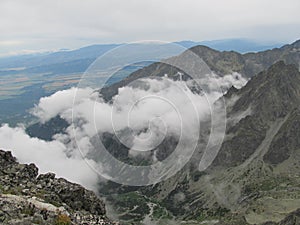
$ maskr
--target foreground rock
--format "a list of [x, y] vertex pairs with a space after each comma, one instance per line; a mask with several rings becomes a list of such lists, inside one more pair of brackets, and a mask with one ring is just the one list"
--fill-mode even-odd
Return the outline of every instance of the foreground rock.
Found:
[[62, 178], [55, 178], [55, 174], [50, 173], [38, 175], [38, 168], [33, 164], [19, 164], [10, 152], [0, 150], [0, 224], [18, 224], [22, 225], [31, 224], [52, 224], [56, 225], [87, 224], [118, 224], [110, 221], [106, 216], [105, 205], [93, 192], [85, 189], [81, 186], [77, 184], [71, 183]]

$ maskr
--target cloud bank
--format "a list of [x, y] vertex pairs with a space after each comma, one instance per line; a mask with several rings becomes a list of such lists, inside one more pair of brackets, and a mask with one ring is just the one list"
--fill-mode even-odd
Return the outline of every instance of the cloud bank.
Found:
[[66, 152], [67, 150], [65, 145], [59, 141], [56, 140], [49, 142], [35, 138], [29, 137], [25, 132], [23, 127], [10, 128], [6, 123], [0, 129], [0, 143], [1, 149], [7, 150], [11, 150], [20, 163], [35, 163], [38, 167], [40, 173], [53, 172], [59, 177], [63, 177], [68, 179], [72, 182], [75, 182], [81, 184], [90, 189], [95, 189], [95, 181], [98, 180], [97, 176], [85, 162], [82, 158], [74, 155], [67, 157]]
[[[234, 85], [238, 88], [242, 87], [248, 81], [239, 75], [235, 73], [221, 77], [204, 77], [200, 80], [201, 86], [205, 86], [205, 92], [196, 93], [190, 90], [188, 82], [180, 81], [174, 81], [168, 78], [136, 80], [128, 86], [119, 89], [119, 93], [114, 98], [112, 103], [107, 103], [93, 90], [89, 88], [82, 89], [74, 88], [57, 92], [50, 96], [41, 98], [39, 102], [31, 112], [43, 123], [59, 115], [71, 124], [64, 133], [56, 134], [50, 142], [30, 137], [26, 134], [23, 127], [12, 128], [4, 124], [0, 129], [0, 148], [13, 151], [13, 153], [21, 163], [35, 163], [42, 173], [50, 171], [60, 176], [81, 184], [94, 190], [99, 178], [95, 170], [100, 173], [105, 173], [95, 158], [90, 155], [100, 146], [95, 146], [92, 140], [98, 135], [106, 132], [114, 134], [123, 144], [129, 148], [131, 157], [142, 155], [146, 151], [156, 149], [166, 136], [182, 137], [186, 144], [198, 139], [197, 134], [199, 127], [198, 119], [202, 120], [210, 114], [210, 104], [224, 94], [217, 89], [217, 85], [227, 89]], [[153, 162], [158, 161], [153, 154]]]

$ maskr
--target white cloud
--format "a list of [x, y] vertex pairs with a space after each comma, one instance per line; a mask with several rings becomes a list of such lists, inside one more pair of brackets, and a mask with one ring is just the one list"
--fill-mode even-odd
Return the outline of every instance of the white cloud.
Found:
[[[73, 104], [77, 104], [82, 101], [82, 99], [87, 99], [92, 92], [92, 89], [86, 88], [88, 89], [84, 89], [70, 88], [72, 89], [59, 91], [48, 97], [44, 97], [39, 100], [38, 106], [34, 108], [33, 112], [33, 116], [34, 115], [40, 118], [43, 123], [54, 117], [59, 114], [69, 109], [72, 109]], [[76, 102], [74, 102], [75, 98], [76, 95]]]
[[245, 78], [240, 74], [236, 72], [235, 72], [231, 74], [227, 74], [221, 77], [215, 74], [211, 74], [204, 76], [201, 78], [200, 79], [201, 84], [202, 84], [205, 86], [207, 86], [208, 90], [215, 92], [218, 92], [220, 88], [225, 91], [226, 91], [232, 86], [233, 86], [238, 89], [239, 89], [244, 86], [247, 82], [248, 80]]
[[[193, 93], [188, 87], [189, 82], [175, 81], [168, 78], [154, 79], [142, 79], [135, 81], [128, 86], [119, 89], [119, 94], [114, 97], [113, 103], [105, 103], [91, 88], [81, 89], [73, 88], [63, 91], [59, 91], [48, 97], [41, 98], [38, 104], [32, 112], [44, 122], [58, 115], [70, 122], [75, 122], [67, 128], [66, 133], [54, 135], [54, 141], [48, 142], [35, 138], [31, 138], [27, 135], [22, 127], [12, 128], [4, 124], [0, 129], [0, 148], [11, 150], [21, 163], [33, 162], [39, 167], [41, 172], [52, 171], [61, 176], [84, 185], [92, 189], [98, 180], [97, 174], [88, 166], [93, 167], [98, 173], [103, 174], [102, 166], [96, 163], [93, 154], [99, 150], [100, 146], [95, 146], [92, 141], [96, 134], [106, 132], [114, 134], [126, 145], [131, 149], [130, 153], [134, 156], [144, 154], [146, 150], [155, 149], [164, 139], [167, 134], [177, 137], [181, 136], [186, 145], [198, 140], [199, 121], [209, 115], [211, 109], [210, 105], [224, 93], [217, 90], [218, 85], [229, 88], [233, 84], [240, 86], [245, 84], [247, 80], [235, 74], [222, 77], [203, 78], [200, 85], [211, 83], [207, 86], [205, 95]], [[132, 128], [132, 133], [128, 132], [128, 128]], [[185, 153], [183, 147], [181, 154]]]
[[40, 173], [53, 172], [59, 177], [64, 177], [69, 179], [70, 181], [79, 183], [91, 189], [95, 189], [97, 180], [98, 180], [97, 175], [81, 157], [67, 157], [65, 153], [66, 151], [66, 147], [63, 143], [56, 141], [47, 142], [36, 138], [32, 138], [27, 135], [22, 127], [12, 128], [7, 125], [3, 125], [0, 130], [1, 149], [7, 150], [11, 150], [20, 163], [35, 163], [38, 167]]
[[0, 46], [11, 46], [18, 45], [22, 44], [22, 41], [11, 40], [8, 40], [4, 41], [0, 41]]

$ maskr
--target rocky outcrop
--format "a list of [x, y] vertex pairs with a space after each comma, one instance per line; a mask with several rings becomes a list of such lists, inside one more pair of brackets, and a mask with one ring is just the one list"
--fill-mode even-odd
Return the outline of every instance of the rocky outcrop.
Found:
[[300, 208], [296, 210], [297, 211], [292, 212], [286, 217], [281, 221], [277, 223], [275, 222], [267, 222], [262, 225], [296, 225], [300, 224]]
[[264, 161], [273, 165], [276, 165], [281, 163], [288, 159], [290, 156], [295, 154], [295, 152], [300, 150], [300, 109], [298, 108], [291, 112], [286, 121], [281, 127], [281, 128], [274, 138], [267, 153], [264, 156]]
[[88, 190], [77, 184], [72, 183], [62, 178], [55, 178], [55, 174], [51, 173], [43, 174], [38, 175], [38, 168], [33, 164], [19, 164], [9, 151], [0, 151], [0, 224], [55, 224], [59, 225], [76, 224], [117, 224], [109, 221], [105, 214], [105, 205], [92, 191]]

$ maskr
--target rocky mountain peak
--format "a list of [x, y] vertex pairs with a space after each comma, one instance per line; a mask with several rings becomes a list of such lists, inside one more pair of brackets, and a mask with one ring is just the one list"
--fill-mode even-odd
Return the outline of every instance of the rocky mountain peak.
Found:
[[[246, 77], [250, 78], [261, 72], [266, 70], [278, 61], [282, 61], [288, 64], [293, 64], [299, 69], [300, 55], [299, 47], [300, 43], [300, 39], [292, 44], [286, 45], [280, 48], [275, 48], [271, 50], [261, 51], [263, 52], [241, 54], [233, 51], [221, 51], [215, 50], [206, 46], [200, 45], [193, 47], [188, 50], [199, 56], [208, 67], [212, 71], [221, 76], [235, 72], [237, 72]], [[180, 70], [162, 62], [156, 62], [134, 72], [124, 79], [112, 85], [103, 88], [100, 92], [105, 100], [110, 101], [112, 97], [118, 93], [118, 88], [125, 86], [136, 79], [148, 77], [161, 77], [165, 74], [174, 74]], [[187, 51], [175, 57], [181, 61], [186, 62], [185, 58]], [[193, 64], [191, 64], [191, 70], [193, 70]], [[276, 65], [280, 67], [280, 64]]]
[[87, 190], [78, 184], [72, 183], [62, 178], [55, 178], [55, 174], [51, 173], [43, 174], [38, 175], [38, 168], [33, 164], [19, 164], [9, 151], [0, 150], [0, 165], [1, 169], [0, 174], [0, 224], [18, 224], [22, 225], [41, 224], [63, 224], [67, 225], [76, 224], [116, 224], [108, 220], [106, 216], [105, 204], [91, 191]]
[[279, 116], [283, 116], [298, 105], [300, 101], [300, 74], [298, 69], [295, 64], [286, 65], [283, 61], [279, 61], [266, 70], [253, 77], [244, 88], [236, 92], [238, 99], [229, 113], [230, 115], [240, 111], [244, 111], [251, 107], [252, 113], [257, 115], [259, 114], [262, 119], [274, 119]]
[[300, 47], [300, 39], [296, 41], [291, 44], [292, 47], [297, 48], [299, 49]]
[[[281, 122], [286, 119], [292, 113], [295, 108], [299, 107], [300, 99], [300, 73], [296, 65], [291, 64], [289, 65], [282, 61], [278, 61], [266, 70], [253, 77], [247, 84], [247, 85], [239, 90], [231, 90], [225, 95], [228, 107], [227, 110], [228, 121], [229, 121], [225, 140], [219, 153], [215, 160], [214, 165], [232, 166], [241, 164], [251, 157], [264, 142], [269, 143], [264, 146], [266, 153], [277, 132], [281, 127]], [[279, 151], [276, 147], [271, 147], [277, 150], [272, 150], [272, 152], [276, 152], [277, 156], [272, 157], [268, 154], [267, 161], [278, 162], [278, 157], [283, 158], [280, 162], [289, 157], [288, 151], [284, 151], [283, 148]], [[276, 132], [275, 126], [278, 130]]]

